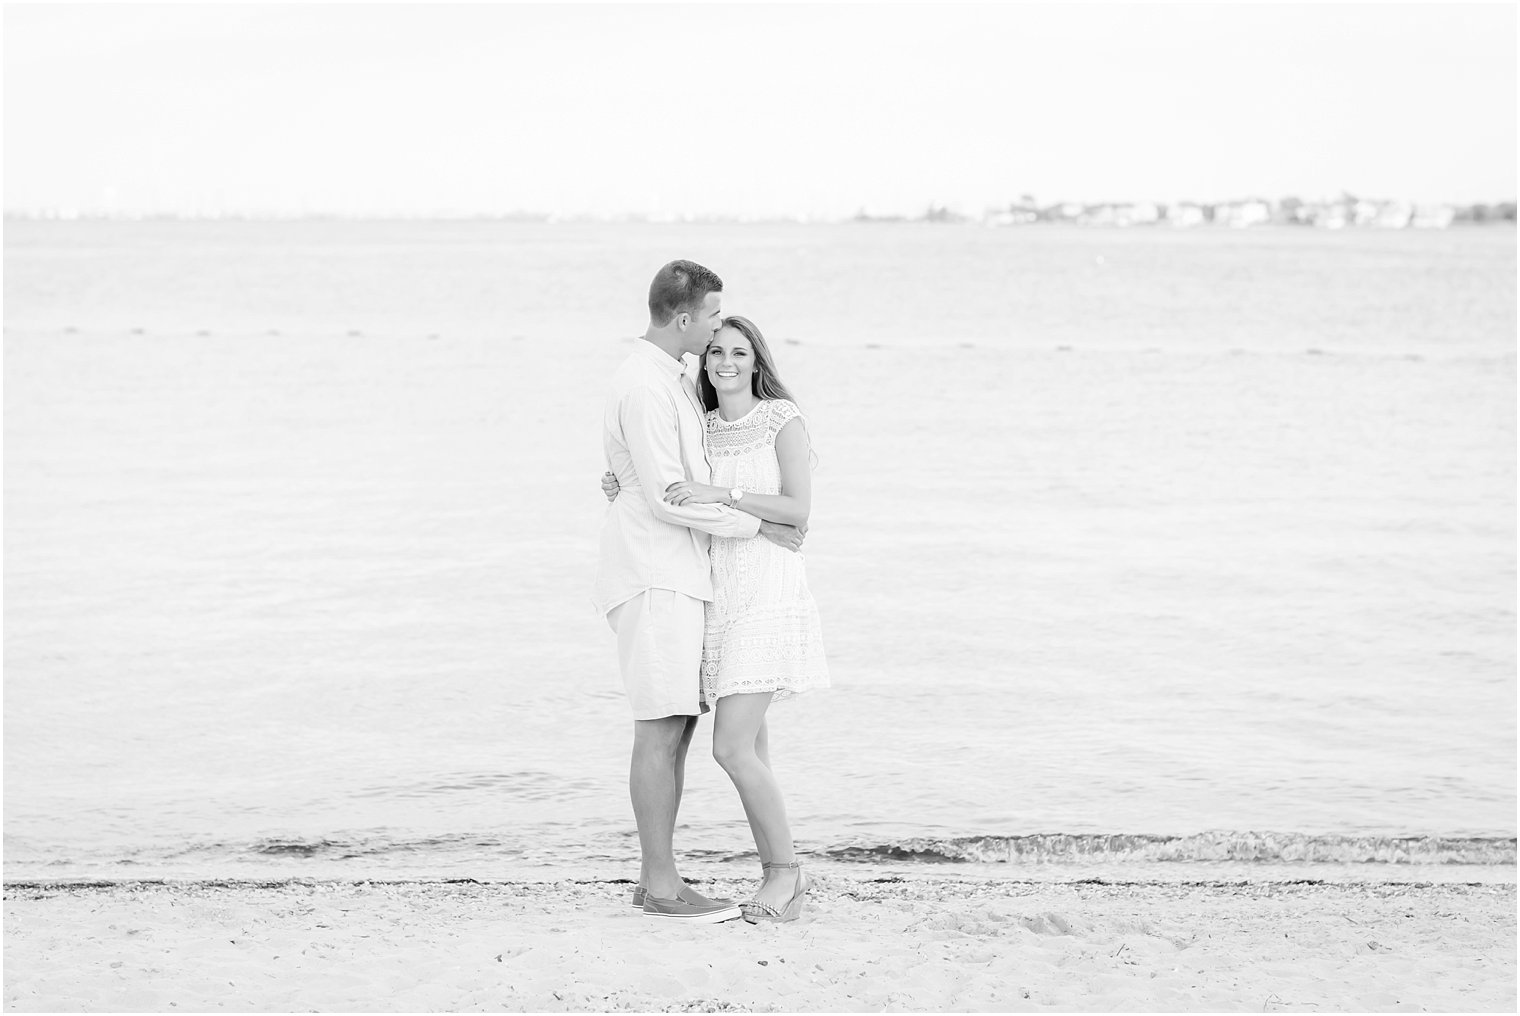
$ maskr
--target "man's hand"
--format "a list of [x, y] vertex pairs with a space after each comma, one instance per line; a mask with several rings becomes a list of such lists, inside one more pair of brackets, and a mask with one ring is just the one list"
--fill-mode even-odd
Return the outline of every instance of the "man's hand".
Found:
[[608, 502], [614, 501], [620, 490], [620, 486], [615, 476], [611, 471], [607, 471], [602, 475], [601, 486], [603, 492]]
[[795, 552], [800, 551], [807, 529], [806, 525], [799, 527], [771, 522], [762, 520], [759, 527], [759, 535], [788, 550]]

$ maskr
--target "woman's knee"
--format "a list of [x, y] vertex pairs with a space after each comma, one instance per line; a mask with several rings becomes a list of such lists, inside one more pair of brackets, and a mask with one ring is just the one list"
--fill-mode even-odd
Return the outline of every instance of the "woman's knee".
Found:
[[718, 764], [727, 772], [733, 773], [756, 761], [756, 757], [753, 743], [745, 743], [743, 738], [715, 737], [713, 743], [713, 755]]

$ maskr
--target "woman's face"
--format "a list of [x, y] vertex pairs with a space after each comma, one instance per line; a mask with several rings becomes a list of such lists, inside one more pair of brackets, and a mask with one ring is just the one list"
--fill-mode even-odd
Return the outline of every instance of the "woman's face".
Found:
[[734, 327], [724, 327], [719, 330], [708, 347], [705, 355], [704, 366], [709, 380], [718, 393], [746, 392], [752, 391], [754, 367], [754, 352], [748, 339]]

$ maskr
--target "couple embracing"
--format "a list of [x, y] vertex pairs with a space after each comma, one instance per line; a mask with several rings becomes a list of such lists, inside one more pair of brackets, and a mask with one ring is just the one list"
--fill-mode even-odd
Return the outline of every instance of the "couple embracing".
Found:
[[[769, 703], [828, 684], [818, 613], [806, 582], [801, 549], [811, 501], [810, 449], [804, 420], [779, 377], [761, 332], [747, 318], [722, 316], [720, 277], [695, 262], [678, 260], [661, 267], [650, 286], [648, 330], [613, 376], [604, 411], [603, 440], [609, 471], [602, 484], [611, 502], [602, 530], [595, 599], [617, 636], [619, 664], [635, 722], [629, 785], [643, 860], [632, 904], [649, 917], [711, 924], [741, 917], [750, 922], [793, 920], [800, 914], [808, 883], [795, 852], [781, 793], [768, 761], [766, 714]], [[683, 882], [675, 863], [672, 844], [688, 749], [700, 714], [714, 711], [713, 754], [737, 788], [762, 864], [761, 882], [751, 900], [708, 899]], [[686, 355], [698, 357], [694, 378], [687, 370]]]

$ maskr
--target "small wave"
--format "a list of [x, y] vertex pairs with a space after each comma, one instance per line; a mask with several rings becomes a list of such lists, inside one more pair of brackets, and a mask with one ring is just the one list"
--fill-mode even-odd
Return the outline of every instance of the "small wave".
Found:
[[980, 862], [985, 863], [1201, 862], [1359, 864], [1373, 863], [1404, 864], [1511, 865], [1516, 863], [1516, 838], [1337, 836], [1218, 831], [1186, 836], [1130, 834], [1038, 834], [1022, 836], [984, 836], [945, 838], [909, 838], [885, 844], [849, 844], [823, 851], [833, 860], [866, 862], [907, 861], [930, 863]]
[[539, 770], [523, 770], [508, 772], [463, 771], [443, 774], [436, 778], [406, 783], [377, 785], [357, 791], [354, 796], [384, 800], [433, 799], [446, 796], [490, 794], [492, 800], [498, 802], [509, 799], [529, 801], [556, 801], [589, 796], [602, 792], [601, 784], [591, 779], [570, 779], [551, 772]]
[[231, 854], [244, 853], [276, 857], [320, 857], [346, 859], [395, 854], [414, 854], [443, 853], [461, 850], [487, 850], [510, 854], [516, 852], [512, 846], [495, 837], [464, 834], [455, 834], [411, 839], [394, 839], [383, 835], [350, 839], [315, 838], [311, 839], [286, 838], [267, 838], [244, 844], [219, 842], [201, 843], [185, 848], [179, 854]]
[[310, 857], [328, 854], [349, 849], [350, 845], [343, 842], [325, 839], [309, 840], [264, 839], [255, 842], [247, 848], [251, 853], [274, 856], [289, 856]]

